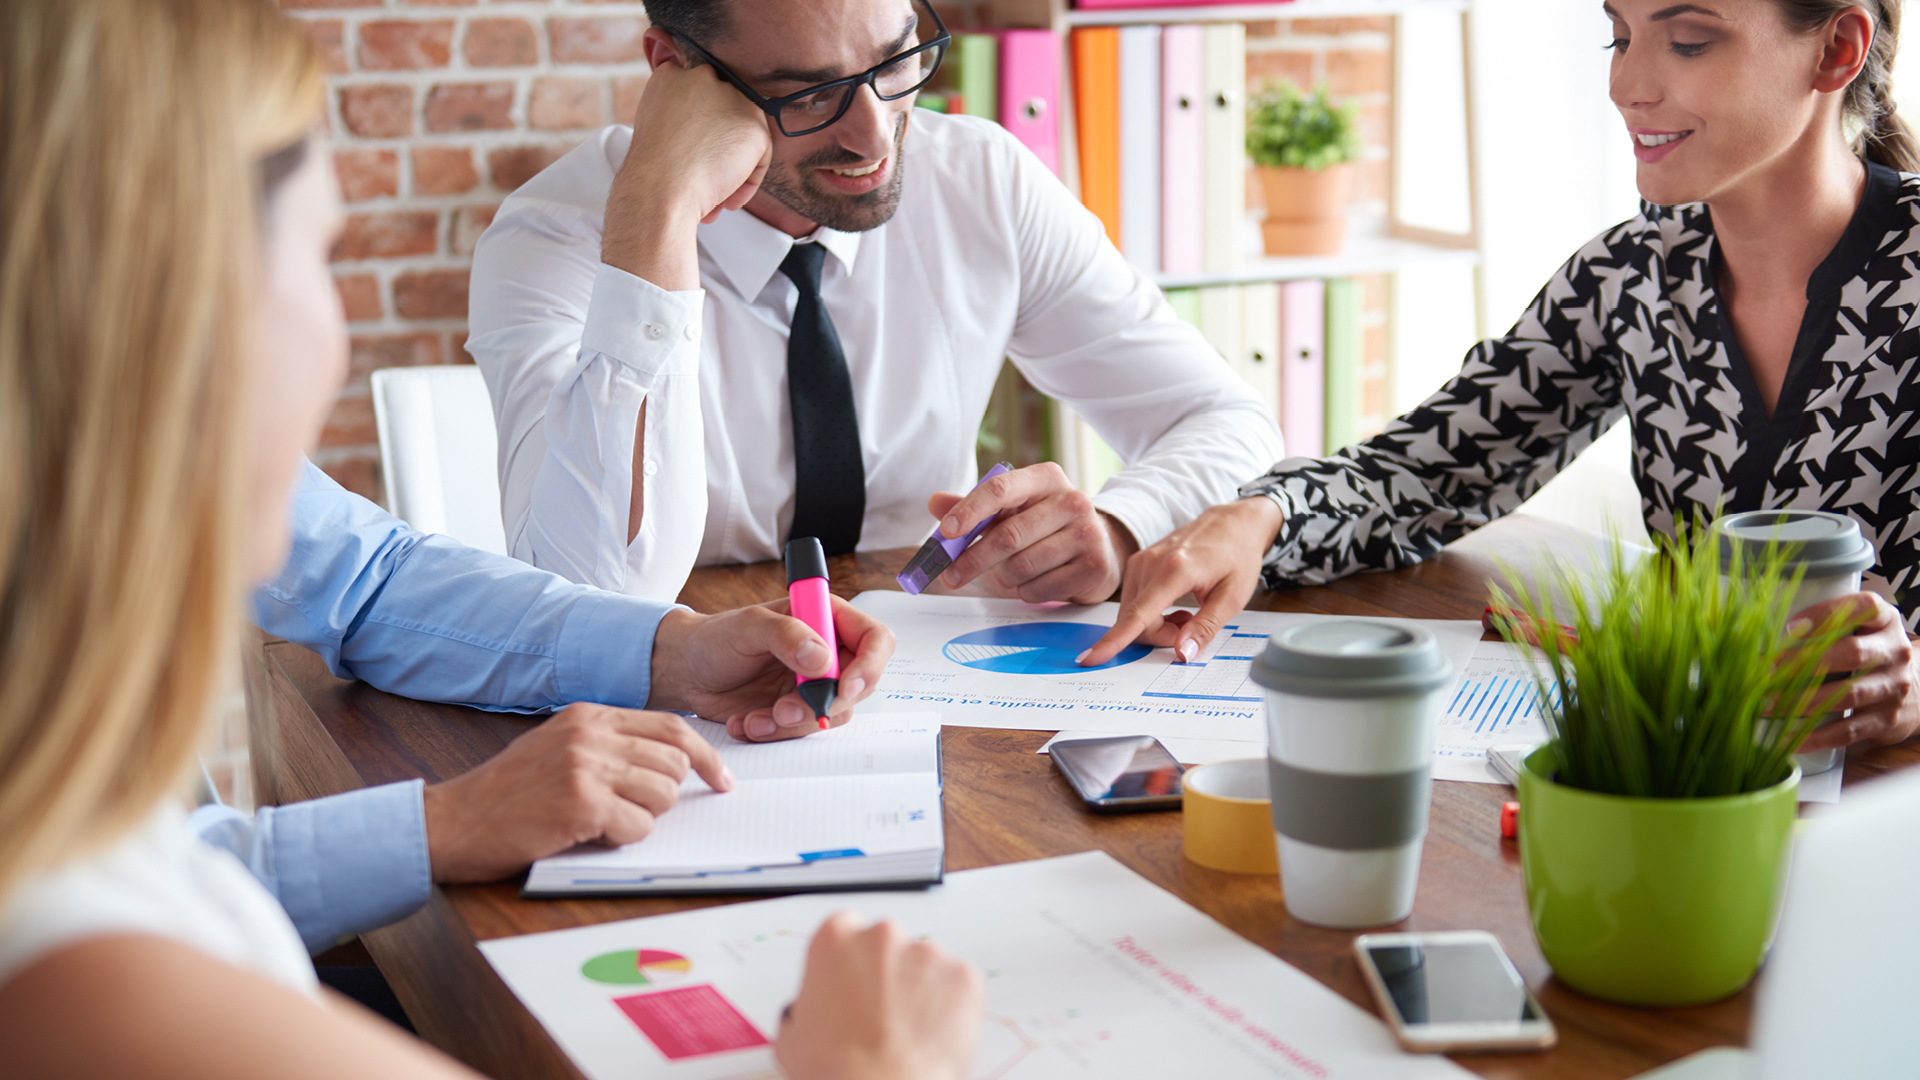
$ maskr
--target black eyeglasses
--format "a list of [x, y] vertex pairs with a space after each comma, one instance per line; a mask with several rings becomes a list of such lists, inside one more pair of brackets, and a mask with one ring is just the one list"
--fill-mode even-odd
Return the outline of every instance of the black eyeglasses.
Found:
[[688, 36], [674, 31], [674, 36], [724, 79], [774, 120], [782, 133], [790, 137], [808, 135], [830, 126], [843, 117], [860, 87], [869, 85], [880, 100], [893, 101], [918, 91], [932, 80], [952, 39], [938, 14], [926, 0], [916, 2], [931, 18], [937, 34], [931, 39], [860, 74], [816, 85], [789, 95], [769, 99], [761, 96]]

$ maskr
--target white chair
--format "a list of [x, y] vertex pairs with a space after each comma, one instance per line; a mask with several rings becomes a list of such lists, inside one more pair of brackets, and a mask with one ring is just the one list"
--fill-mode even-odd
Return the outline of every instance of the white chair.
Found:
[[385, 368], [372, 373], [371, 388], [389, 511], [419, 531], [445, 534], [469, 546], [506, 555], [497, 472], [497, 433], [489, 395], [480, 369], [469, 365], [451, 366]]

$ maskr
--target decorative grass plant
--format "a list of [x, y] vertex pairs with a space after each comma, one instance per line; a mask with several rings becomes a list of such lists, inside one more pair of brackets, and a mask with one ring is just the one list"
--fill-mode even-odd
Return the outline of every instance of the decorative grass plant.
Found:
[[1573, 634], [1531, 635], [1513, 621], [1503, 621], [1503, 635], [1516, 643], [1536, 637], [1549, 662], [1539, 681], [1544, 700], [1561, 704], [1546, 709], [1557, 783], [1598, 793], [1638, 797], [1685, 799], [1734, 795], [1766, 789], [1790, 776], [1793, 752], [1821, 719], [1825, 670], [1819, 657], [1851, 629], [1839, 617], [1794, 636], [1783, 632], [1799, 577], [1788, 549], [1776, 546], [1743, 561], [1737, 550], [1726, 561], [1704, 523], [1655, 542], [1659, 552], [1628, 566], [1618, 544], [1596, 582], [1556, 560], [1543, 574], [1547, 587], [1529, 588], [1509, 569], [1511, 592], [1495, 586], [1496, 605], [1529, 616], [1535, 626], [1568, 626]]
[[1321, 169], [1356, 159], [1361, 150], [1356, 109], [1352, 106], [1334, 106], [1324, 86], [1306, 96], [1290, 84], [1280, 83], [1253, 100], [1247, 116], [1246, 150], [1256, 165]]

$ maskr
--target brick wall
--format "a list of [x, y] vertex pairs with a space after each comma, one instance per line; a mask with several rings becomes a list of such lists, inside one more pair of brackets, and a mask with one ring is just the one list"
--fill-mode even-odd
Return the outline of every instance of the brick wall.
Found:
[[[1307, 90], [1325, 84], [1334, 100], [1357, 104], [1364, 148], [1358, 167], [1355, 197], [1359, 211], [1385, 216], [1390, 184], [1389, 149], [1391, 144], [1392, 90], [1391, 16], [1365, 17], [1267, 21], [1248, 24], [1247, 70], [1250, 94], [1262, 91], [1270, 82], [1285, 81]], [[1363, 370], [1361, 435], [1369, 435], [1383, 429], [1388, 418], [1390, 346], [1388, 329], [1389, 279], [1386, 275], [1362, 276]]]
[[319, 45], [330, 71], [329, 120], [349, 222], [334, 255], [336, 276], [352, 332], [352, 372], [315, 454], [317, 462], [345, 486], [379, 500], [383, 495], [367, 376], [379, 367], [471, 362], [465, 351], [468, 269], [473, 246], [502, 197], [601, 126], [631, 116], [646, 77], [640, 39], [646, 24], [641, 3], [616, 0], [386, 0], [280, 0]]
[[[467, 280], [471, 251], [502, 197], [601, 126], [630, 118], [647, 76], [639, 42], [646, 23], [641, 3], [618, 0], [280, 0], [319, 45], [330, 71], [328, 114], [349, 221], [335, 256], [335, 271], [352, 333], [352, 373], [324, 433], [315, 461], [346, 486], [377, 500], [383, 496], [367, 377], [376, 367], [471, 362], [465, 351]], [[1391, 53], [1387, 18], [1265, 21], [1249, 25], [1248, 80], [1255, 91], [1269, 78], [1287, 78], [1307, 87], [1325, 82], [1335, 95], [1360, 104], [1367, 151], [1361, 169], [1360, 198], [1385, 211]], [[1374, 278], [1365, 290], [1368, 431], [1384, 423], [1387, 351], [1385, 278]], [[977, 25], [977, 3], [941, 7], [954, 28]]]

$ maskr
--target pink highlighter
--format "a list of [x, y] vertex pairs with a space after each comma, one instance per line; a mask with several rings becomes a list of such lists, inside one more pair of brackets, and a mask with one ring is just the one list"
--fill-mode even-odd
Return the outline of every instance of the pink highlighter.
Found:
[[828, 716], [837, 695], [839, 668], [837, 643], [833, 619], [825, 555], [820, 541], [814, 537], [795, 537], [786, 545], [784, 556], [787, 571], [791, 615], [805, 623], [823, 639], [831, 657], [828, 675], [816, 678], [796, 677], [799, 696], [816, 712], [819, 728], [825, 731], [829, 726]]

